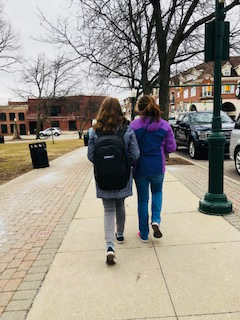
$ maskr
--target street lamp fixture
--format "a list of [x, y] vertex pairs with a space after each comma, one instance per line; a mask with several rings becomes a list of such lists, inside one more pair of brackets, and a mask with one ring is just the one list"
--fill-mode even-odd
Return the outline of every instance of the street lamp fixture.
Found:
[[17, 119], [15, 118], [14, 118], [13, 133], [13, 139], [21, 139], [18, 131], [17, 123]]
[[136, 101], [137, 94], [137, 90], [134, 88], [132, 88], [131, 93], [131, 108], [132, 106], [131, 111], [131, 120], [134, 120], [134, 112]]

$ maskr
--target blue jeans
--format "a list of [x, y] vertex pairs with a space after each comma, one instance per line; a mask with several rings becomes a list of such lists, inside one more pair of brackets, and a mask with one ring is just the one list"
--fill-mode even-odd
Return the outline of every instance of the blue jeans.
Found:
[[156, 176], [149, 176], [135, 175], [134, 178], [137, 190], [138, 202], [138, 211], [139, 227], [140, 235], [143, 240], [147, 240], [149, 232], [149, 216], [148, 212], [149, 194], [149, 186], [150, 188], [152, 197], [151, 210], [151, 223], [155, 222], [160, 224], [161, 220], [162, 198], [162, 189], [164, 177], [164, 174]]

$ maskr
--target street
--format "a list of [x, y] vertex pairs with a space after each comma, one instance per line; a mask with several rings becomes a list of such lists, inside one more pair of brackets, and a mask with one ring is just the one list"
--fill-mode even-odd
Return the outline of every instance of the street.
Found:
[[[232, 160], [226, 155], [224, 159], [224, 174], [230, 178], [235, 180], [236, 181], [240, 182], [240, 176], [236, 173], [234, 161]], [[186, 159], [191, 161], [208, 169], [209, 163], [207, 155], [205, 156], [203, 156], [199, 159], [191, 159], [189, 155], [188, 156], [188, 152], [187, 148], [181, 147], [179, 147], [177, 151], [175, 153], [180, 156], [185, 158]]]
[[[16, 142], [23, 142], [30, 141], [37, 142], [44, 141], [52, 139], [52, 137], [41, 137], [40, 140], [36, 140], [36, 136], [34, 135], [21, 135], [22, 140], [19, 140], [13, 141], [13, 137], [12, 135], [10, 136], [5, 136], [4, 138], [5, 142], [11, 141], [11, 143]], [[77, 132], [75, 131], [73, 132], [62, 132], [62, 135], [58, 136], [53, 136], [53, 139], [57, 141], [58, 140], [75, 139], [79, 139], [79, 136]]]

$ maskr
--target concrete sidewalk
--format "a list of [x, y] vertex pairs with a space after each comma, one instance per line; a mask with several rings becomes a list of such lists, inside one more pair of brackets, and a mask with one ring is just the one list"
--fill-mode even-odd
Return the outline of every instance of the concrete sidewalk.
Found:
[[149, 243], [145, 244], [139, 241], [137, 237], [137, 211], [136, 193], [126, 200], [127, 214], [125, 236], [126, 240], [124, 244], [116, 244], [116, 252], [117, 262], [116, 266], [107, 266], [105, 262], [105, 246], [103, 228], [103, 210], [101, 200], [96, 199], [94, 181], [92, 179], [76, 213], [58, 250], [51, 266], [28, 314], [26, 320], [90, 320], [111, 319], [131, 320], [135, 319], [188, 320], [240, 320], [240, 232], [222, 217], [205, 215], [197, 212], [199, 198], [171, 174], [167, 172], [164, 185], [164, 202], [162, 216], [162, 226], [163, 238], [159, 240], [151, 237]]

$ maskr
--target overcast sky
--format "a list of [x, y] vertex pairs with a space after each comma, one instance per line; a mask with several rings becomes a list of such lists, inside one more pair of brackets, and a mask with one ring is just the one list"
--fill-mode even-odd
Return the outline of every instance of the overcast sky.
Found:
[[[39, 7], [48, 19], [53, 19], [59, 14], [66, 12], [63, 8], [67, 8], [67, 0], [4, 0], [4, 10], [6, 19], [11, 22], [12, 26], [20, 34], [21, 53], [23, 56], [30, 57], [40, 51], [46, 49], [47, 45], [41, 43], [33, 40], [32, 37], [36, 37], [44, 34], [44, 31], [40, 25], [37, 8]], [[7, 104], [8, 100], [14, 101], [19, 100], [11, 90], [15, 85], [18, 78], [16, 74], [12, 73], [8, 74], [0, 72], [0, 104]], [[51, 53], [51, 50], [54, 55], [54, 48], [48, 45], [47, 53]], [[120, 94], [119, 98], [125, 98], [128, 92]], [[87, 94], [88, 92], [83, 92]]]
[[[66, 6], [66, 0], [3, 0], [5, 17], [11, 24], [13, 28], [19, 35], [19, 41], [21, 46], [20, 53], [24, 56], [30, 57], [34, 55], [34, 53], [41, 51], [45, 46], [42, 44], [32, 39], [32, 36], [38, 36], [43, 32], [39, 22], [39, 18], [37, 16], [37, 6], [48, 16], [53, 16], [60, 12], [60, 6], [62, 7]], [[6, 104], [10, 100], [17, 100], [17, 98], [14, 94], [11, 89], [15, 86], [15, 80], [16, 82], [19, 76], [15, 73], [10, 73], [0, 72], [0, 104]], [[50, 46], [49, 50], [53, 50]]]

